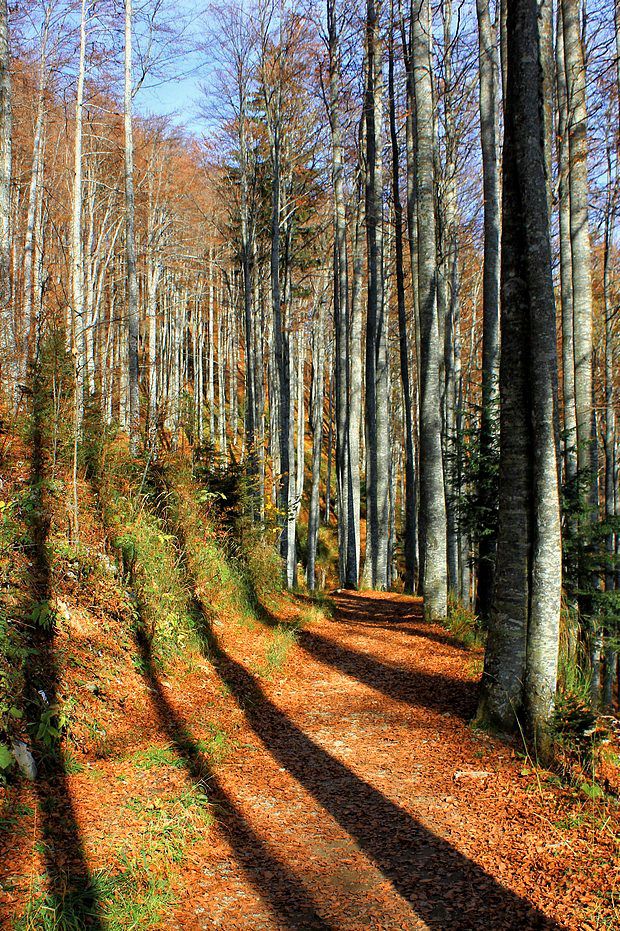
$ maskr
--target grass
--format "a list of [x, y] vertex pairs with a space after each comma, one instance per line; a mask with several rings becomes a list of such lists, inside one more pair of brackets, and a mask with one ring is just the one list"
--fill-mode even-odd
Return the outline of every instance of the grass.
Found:
[[208, 724], [209, 736], [196, 740], [196, 745], [199, 752], [205, 756], [214, 766], [223, 763], [236, 746], [236, 742], [230, 738], [221, 728], [214, 724]]
[[270, 679], [284, 667], [291, 649], [298, 640], [298, 628], [290, 625], [278, 625], [273, 631], [266, 652], [264, 664], [257, 669], [258, 674], [265, 678]]
[[157, 746], [153, 745], [145, 749], [137, 752], [131, 757], [131, 761], [136, 768], [148, 771], [157, 768], [167, 766], [182, 769], [184, 764], [172, 748], [168, 747]]
[[454, 597], [450, 597], [448, 605], [448, 615], [445, 621], [444, 625], [456, 641], [467, 649], [473, 649], [483, 645], [483, 632], [478, 618], [473, 610], [464, 605]]
[[[83, 931], [91, 919], [99, 917], [107, 931], [126, 931], [137, 928], [156, 928], [165, 926], [166, 916], [176, 900], [170, 886], [175, 866], [182, 862], [188, 845], [201, 839], [213, 821], [209, 800], [201, 784], [195, 784], [174, 796], [130, 799], [126, 806], [138, 815], [139, 827], [136, 837], [125, 841], [118, 858], [120, 870], [97, 870], [90, 878], [80, 882], [65, 876], [62, 894], [44, 891], [48, 879], [43, 875], [35, 885], [23, 916], [14, 923], [15, 931]], [[163, 752], [168, 748], [151, 748]], [[155, 753], [148, 760], [154, 761]]]
[[23, 916], [14, 923], [15, 931], [84, 931], [90, 920], [99, 917], [104, 923], [106, 931], [128, 931], [128, 929], [160, 927], [165, 915], [175, 901], [165, 877], [147, 873], [129, 867], [117, 873], [101, 870], [95, 872], [89, 880], [74, 888], [67, 888], [63, 895], [41, 891], [46, 877], [39, 880]]
[[213, 821], [208, 798], [202, 784], [197, 784], [172, 797], [157, 796], [146, 800], [142, 797], [131, 799], [127, 802], [127, 807], [139, 815], [140, 823], [138, 834], [133, 842], [128, 842], [122, 857], [129, 863], [158, 869], [182, 861], [188, 842], [199, 840]]

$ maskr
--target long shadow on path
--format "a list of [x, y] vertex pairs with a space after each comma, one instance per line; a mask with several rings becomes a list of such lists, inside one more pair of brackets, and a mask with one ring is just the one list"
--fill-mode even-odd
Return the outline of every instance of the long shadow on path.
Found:
[[271, 909], [278, 920], [278, 927], [316, 931], [333, 931], [332, 926], [319, 915], [316, 903], [304, 887], [300, 877], [291, 872], [270, 848], [269, 844], [258, 837], [216, 778], [209, 764], [186, 725], [167, 699], [155, 669], [149, 639], [144, 631], [139, 631], [137, 637], [145, 678], [150, 688], [151, 698], [162, 730], [176, 750], [184, 764], [189, 777], [195, 782], [203, 782], [207, 788], [209, 800], [217, 808], [218, 820], [222, 825], [227, 838], [248, 880]]
[[219, 674], [244, 711], [247, 721], [271, 754], [324, 808], [357, 843], [419, 916], [432, 928], [443, 929], [525, 929], [555, 929], [561, 927], [537, 910], [530, 903], [503, 886], [479, 866], [431, 831], [328, 753], [301, 730], [266, 696], [256, 680], [217, 644], [212, 644], [212, 658]]
[[[52, 909], [58, 927], [81, 927], [103, 931], [97, 888], [90, 872], [68, 781], [62, 746], [58, 742], [49, 747], [40, 739], [34, 739], [33, 744], [38, 761], [39, 774], [35, 784], [38, 801], [48, 888], [51, 902], [46, 905], [48, 913]], [[41, 394], [40, 387], [35, 386], [32, 439], [30, 531], [33, 543], [33, 561], [31, 577], [31, 592], [33, 603], [39, 606], [39, 616], [45, 620], [45, 610], [51, 596], [51, 576], [47, 548], [50, 519], [45, 505], [45, 487], [43, 414], [39, 409]], [[59, 671], [55, 653], [55, 627], [34, 620], [29, 623], [29, 656], [25, 672], [25, 701], [26, 719], [35, 723], [43, 715], [49, 718], [49, 726], [55, 726], [59, 679]]]
[[369, 655], [351, 649], [308, 629], [299, 632], [298, 644], [313, 658], [380, 692], [390, 699], [405, 703], [413, 707], [421, 707], [440, 713], [448, 713], [469, 721], [475, 710], [477, 686], [475, 682], [455, 679], [413, 668], [406, 668], [383, 662]]
[[462, 651], [469, 650], [447, 631], [442, 631], [424, 620], [422, 600], [411, 596], [396, 596], [392, 599], [370, 597], [366, 594], [355, 593], [348, 591], [342, 591], [335, 596], [336, 613], [334, 619], [336, 623], [359, 630], [374, 628], [382, 630], [392, 628], [413, 637], [417, 637]]
[[[205, 649], [217, 673], [244, 712], [247, 722], [271, 755], [341, 826], [429, 927], [446, 931], [473, 931], [477, 928], [496, 931], [516, 931], [520, 929], [560, 929], [559, 925], [502, 884], [442, 838], [436, 835], [325, 750], [305, 733], [266, 695], [258, 682], [245, 667], [227, 654], [215, 636], [199, 598], [196, 594], [196, 619]], [[181, 557], [194, 593], [196, 589], [182, 533], [176, 532]], [[307, 924], [297, 924], [297, 928], [313, 927]], [[354, 653], [355, 663], [360, 656]]]
[[[307, 628], [302, 628], [297, 635], [298, 645], [314, 659], [323, 664], [331, 667], [383, 694], [390, 699], [444, 714], [448, 713], [464, 720], [470, 720], [475, 712], [478, 685], [475, 681], [451, 678], [445, 675], [429, 673], [419, 668], [405, 667], [380, 660], [366, 653], [361, 652]], [[384, 629], [395, 623], [394, 606], [390, 609], [386, 601], [367, 599], [367, 605], [362, 598], [349, 598], [345, 601], [347, 614], [343, 616], [342, 606], [345, 596], [339, 595], [336, 605], [336, 624], [346, 617], [351, 624], [353, 609], [356, 603], [360, 611], [372, 611], [374, 617], [375, 605], [381, 606], [381, 614], [374, 620], [372, 625]], [[451, 639], [421, 626], [415, 629], [415, 634], [428, 639], [439, 640], [443, 645], [459, 648]], [[272, 628], [280, 626], [281, 622], [260, 605], [259, 618], [264, 625]], [[406, 602], [396, 604], [408, 614], [411, 606]], [[413, 602], [413, 610], [421, 611], [420, 606]]]

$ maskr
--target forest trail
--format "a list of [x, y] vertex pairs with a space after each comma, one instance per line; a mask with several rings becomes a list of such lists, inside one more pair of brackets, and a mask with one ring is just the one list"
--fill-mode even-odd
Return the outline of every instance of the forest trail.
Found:
[[[576, 907], [566, 877], [554, 888], [567, 863], [558, 863], [558, 847], [567, 846], [548, 821], [544, 805], [511, 749], [473, 731], [468, 723], [474, 712], [480, 655], [463, 650], [442, 628], [423, 623], [421, 600], [399, 595], [338, 593], [335, 615], [299, 632], [299, 648], [287, 664], [286, 680], [265, 689], [238, 659], [221, 652], [215, 666], [244, 713], [243, 751], [218, 774], [224, 810], [216, 842], [204, 863], [194, 865], [200, 876], [197, 894], [177, 916], [182, 927], [238, 929], [396, 929], [435, 928], [487, 929], [577, 927], [554, 922], [550, 916]], [[248, 847], [248, 831], [261, 842]]]
[[[333, 616], [320, 616], [301, 627], [273, 601], [274, 614], [247, 624], [216, 618], [204, 633], [210, 644], [204, 654], [166, 671], [154, 660], [146, 638], [124, 646], [97, 636], [110, 677], [98, 679], [100, 715], [107, 706], [115, 721], [98, 754], [50, 775], [33, 789], [23, 785], [0, 838], [6, 853], [0, 872], [0, 926], [10, 928], [28, 896], [47, 893], [36, 920], [16, 927], [121, 929], [137, 927], [231, 931], [465, 929], [603, 928], [595, 919], [603, 889], [613, 885], [614, 847], [582, 799], [578, 810], [549, 774], [532, 769], [517, 749], [471, 728], [482, 651], [465, 649], [443, 628], [423, 622], [421, 600], [397, 594], [337, 593]], [[291, 635], [283, 662], [269, 672], [259, 658], [288, 630]], [[77, 923], [46, 924], [50, 911], [69, 908], [83, 909]]]

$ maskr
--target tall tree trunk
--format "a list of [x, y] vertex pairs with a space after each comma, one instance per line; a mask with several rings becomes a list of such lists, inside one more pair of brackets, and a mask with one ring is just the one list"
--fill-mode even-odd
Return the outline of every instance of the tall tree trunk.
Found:
[[361, 538], [360, 515], [360, 435], [362, 412], [363, 371], [362, 352], [362, 334], [363, 324], [362, 299], [364, 198], [362, 194], [362, 176], [359, 170], [356, 192], [355, 224], [352, 247], [352, 268], [351, 309], [348, 352], [349, 358], [348, 465], [349, 521], [348, 525], [347, 586], [355, 588], [359, 585]]
[[213, 259], [213, 246], [209, 245], [208, 272], [209, 287], [208, 292], [208, 390], [207, 394], [209, 409], [209, 432], [211, 444], [215, 444], [215, 340], [214, 320], [215, 314], [214, 299], [215, 289]]
[[347, 426], [349, 393], [348, 376], [348, 307], [346, 221], [343, 186], [344, 169], [340, 106], [341, 93], [340, 70], [341, 66], [335, 0], [328, 0], [327, 11], [329, 58], [329, 117], [332, 147], [332, 178], [334, 202], [334, 307], [335, 357], [336, 445], [336, 478], [338, 509], [338, 540], [340, 585], [346, 585], [350, 576], [348, 561], [349, 488], [348, 477], [348, 430]]
[[562, 379], [565, 481], [568, 489], [574, 489], [577, 472], [577, 451], [575, 393], [575, 363], [573, 329], [572, 257], [570, 228], [569, 147], [567, 132], [568, 118], [568, 107], [562, 14], [562, 4], [559, 2], [557, 11], [556, 56], [557, 105], [558, 113], [557, 127], [558, 143], [558, 196], [562, 330]]
[[0, 0], [0, 375], [5, 386], [7, 399], [12, 396], [18, 375], [15, 355], [12, 349], [16, 343], [12, 313], [11, 264], [11, 223], [12, 145], [12, 95], [10, 69], [11, 64], [7, 0]]
[[71, 236], [72, 295], [73, 345], [76, 387], [77, 423], [80, 424], [83, 416], [86, 364], [86, 333], [84, 279], [84, 262], [82, 224], [83, 200], [83, 126], [87, 7], [86, 0], [82, 0], [81, 8], [80, 29], [79, 63], [75, 110], [74, 170]]
[[311, 485], [309, 503], [308, 526], [307, 584], [310, 591], [316, 590], [316, 560], [320, 519], [320, 471], [323, 433], [324, 397], [324, 345], [325, 303], [323, 294], [321, 294], [318, 303], [318, 313], [312, 329], [312, 374], [309, 413], [310, 428], [312, 435], [312, 452]]
[[416, 491], [412, 401], [409, 367], [409, 348], [408, 341], [403, 246], [403, 213], [400, 192], [400, 159], [397, 133], [394, 73], [394, 5], [392, 0], [390, 30], [388, 79], [390, 136], [392, 157], [392, 190], [394, 209], [396, 274], [400, 370], [402, 385], [405, 444], [405, 508], [404, 521], [405, 591], [413, 593], [417, 569], [416, 552]]
[[381, 5], [373, 0], [368, 0], [366, 27], [367, 56], [366, 119], [366, 218], [368, 279], [366, 355], [366, 438], [367, 460], [367, 552], [369, 559], [371, 583], [374, 588], [386, 589], [388, 585], [389, 494], [390, 453], [389, 432], [389, 388], [387, 348], [387, 317], [384, 296], [382, 165], [382, 55], [379, 26]]
[[125, 238], [127, 274], [127, 358], [129, 405], [129, 426], [130, 448], [132, 455], [137, 455], [140, 439], [139, 353], [139, 301], [136, 246], [135, 221], [134, 162], [132, 106], [133, 89], [132, 74], [132, 0], [125, 0], [124, 96], [124, 169], [125, 191]]
[[570, 224], [575, 367], [575, 392], [578, 468], [583, 480], [591, 491], [594, 483], [592, 467], [592, 305], [591, 254], [588, 208], [586, 77], [581, 33], [580, 6], [579, 0], [561, 0], [566, 81], [569, 164], [568, 174], [570, 197]]
[[523, 711], [541, 741], [553, 706], [557, 676], [561, 582], [561, 550], [559, 488], [557, 462], [557, 372], [555, 320], [545, 158], [545, 134], [537, 5], [535, 0], [513, 0], [507, 10], [507, 82], [503, 168], [502, 296], [502, 358], [500, 368], [501, 417], [500, 470], [500, 515], [496, 585], [485, 659], [482, 713], [504, 727], [513, 727]]
[[[495, 490], [489, 478], [494, 472], [489, 467], [496, 457], [498, 422], [499, 328], [500, 240], [499, 124], [497, 28], [491, 21], [488, 0], [477, 0], [480, 82], [479, 97], [483, 179], [484, 225], [483, 295], [482, 388], [482, 403], [480, 433], [480, 459], [482, 472], [479, 479], [478, 494], [481, 514], [490, 514]], [[492, 599], [496, 542], [496, 530], [488, 519], [480, 535], [477, 567], [476, 612], [483, 618], [488, 619]]]
[[453, 17], [451, 0], [444, 2], [444, 41], [443, 45], [444, 75], [443, 107], [444, 121], [445, 159], [443, 193], [439, 206], [442, 279], [445, 297], [444, 312], [444, 362], [445, 382], [444, 405], [444, 475], [446, 495], [448, 586], [458, 597], [460, 584], [459, 561], [461, 547], [458, 506], [461, 438], [456, 425], [459, 414], [458, 400], [460, 396], [460, 314], [458, 210], [457, 199], [458, 165], [457, 161], [458, 145], [454, 113], [454, 80], [452, 59], [453, 39]]
[[447, 588], [446, 513], [441, 435], [440, 345], [437, 312], [437, 269], [434, 182], [434, 132], [430, 45], [431, 32], [429, 0], [413, 0], [412, 55], [415, 82], [417, 154], [416, 192], [418, 236], [418, 274], [420, 329], [420, 554], [422, 587], [426, 616], [431, 620], [443, 618], [447, 613]]
[[45, 95], [43, 70], [45, 66], [42, 55], [40, 86], [34, 135], [32, 164], [27, 207], [22, 274], [22, 301], [20, 326], [21, 336], [17, 350], [20, 375], [23, 378], [32, 355], [31, 339], [33, 334], [33, 280], [36, 222], [37, 204], [39, 195], [38, 186], [42, 179], [41, 173], [44, 145]]

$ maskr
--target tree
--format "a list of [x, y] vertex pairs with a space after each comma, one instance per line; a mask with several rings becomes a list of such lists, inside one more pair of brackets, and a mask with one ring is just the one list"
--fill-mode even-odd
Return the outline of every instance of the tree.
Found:
[[481, 474], [479, 478], [480, 514], [482, 526], [477, 528], [479, 539], [476, 597], [476, 612], [484, 618], [488, 618], [493, 590], [493, 576], [496, 543], [494, 523], [484, 517], [491, 514], [495, 490], [488, 478], [494, 474], [489, 465], [496, 455], [498, 406], [499, 344], [500, 230], [499, 125], [497, 27], [491, 20], [488, 0], [476, 0], [479, 43], [479, 74], [480, 140], [482, 155], [484, 222], [482, 361], [482, 391], [480, 437]]
[[131, 451], [135, 455], [138, 451], [140, 439], [139, 337], [140, 333], [139, 306], [135, 222], [134, 155], [132, 107], [133, 93], [132, 64], [132, 0], [125, 0], [124, 89], [124, 168], [125, 190], [125, 241], [127, 280], [127, 358], [129, 413], [129, 430]]
[[434, 180], [434, 130], [430, 46], [430, 8], [428, 0], [412, 0], [412, 42], [411, 49], [415, 90], [416, 118], [416, 150], [417, 258], [417, 276], [419, 296], [420, 366], [420, 545], [421, 576], [426, 616], [433, 621], [447, 616], [447, 589], [446, 512], [441, 433], [440, 346], [437, 312], [437, 267]]
[[561, 587], [561, 548], [557, 438], [557, 371], [555, 317], [546, 176], [539, 27], [536, 0], [516, 0], [507, 8], [507, 83], [504, 107], [502, 278], [500, 393], [500, 506], [496, 579], [483, 677], [482, 715], [505, 727], [512, 728], [525, 710], [533, 730], [542, 738], [554, 704], [557, 676]]
[[384, 296], [383, 219], [382, 192], [382, 50], [380, 38], [380, 20], [381, 4], [368, 0], [366, 11], [366, 82], [365, 105], [366, 141], [365, 209], [366, 223], [368, 283], [366, 334], [366, 400], [367, 518], [368, 524], [366, 562], [368, 579], [373, 588], [384, 589], [388, 587], [389, 481], [390, 444], [389, 437], [389, 397], [387, 343], [387, 315]]

